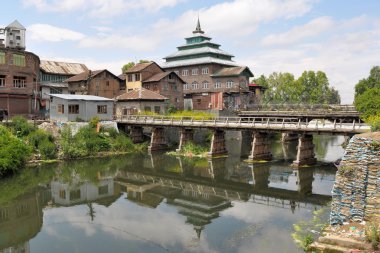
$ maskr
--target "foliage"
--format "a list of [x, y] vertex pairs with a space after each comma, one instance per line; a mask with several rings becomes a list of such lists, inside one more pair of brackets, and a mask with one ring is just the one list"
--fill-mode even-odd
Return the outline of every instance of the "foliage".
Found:
[[201, 119], [207, 120], [214, 119], [215, 117], [215, 115], [206, 112], [200, 111], [190, 111], [184, 110], [186, 111], [178, 111], [174, 113], [168, 114], [168, 116], [175, 117], [180, 117], [193, 118], [196, 120], [203, 120]]
[[305, 250], [306, 250], [309, 245], [315, 240], [327, 225], [326, 221], [328, 220], [329, 212], [328, 208], [325, 207], [313, 212], [313, 218], [309, 221], [301, 221], [298, 223], [293, 225], [294, 232], [292, 233], [292, 237], [298, 246]]
[[134, 149], [134, 145], [130, 138], [125, 135], [126, 134], [121, 133], [120, 134], [116, 136], [116, 137], [112, 143], [112, 150], [115, 151], [130, 151]]
[[2, 126], [0, 126], [0, 176], [4, 174], [13, 173], [20, 169], [25, 163], [27, 159], [30, 154], [30, 148], [23, 142], [12, 134], [9, 130]]
[[376, 150], [374, 151], [380, 150], [380, 142], [378, 141], [372, 141], [370, 144], [371, 149]]
[[40, 129], [38, 129], [28, 134], [27, 139], [29, 144], [35, 152], [39, 152], [42, 158], [45, 159], [52, 159], [56, 158], [57, 150], [56, 145], [55, 145], [53, 136], [44, 131]]
[[346, 177], [350, 177], [354, 176], [355, 168], [350, 166], [340, 166], [338, 170], [338, 173], [343, 176]]
[[355, 86], [355, 99], [360, 95], [361, 95], [367, 91], [375, 88], [380, 88], [380, 66], [375, 66], [370, 70], [370, 74], [369, 77], [365, 79], [361, 79]]
[[369, 116], [366, 120], [366, 122], [371, 126], [371, 130], [374, 131], [380, 131], [380, 114], [376, 115]]
[[96, 116], [96, 117], [91, 118], [89, 122], [89, 126], [93, 128], [96, 128], [100, 120], [99, 117]]
[[177, 112], [177, 108], [173, 105], [172, 104], [168, 107], [167, 112], [168, 114], [172, 114]]
[[183, 146], [181, 152], [180, 150], [180, 154], [182, 154], [186, 156], [202, 156], [206, 153], [208, 152], [208, 148], [206, 147], [201, 146], [194, 143], [190, 141]]
[[262, 75], [258, 78], [252, 81], [267, 88], [266, 92], [264, 94], [263, 102], [270, 104], [297, 104], [301, 103], [314, 104], [340, 104], [340, 97], [337, 90], [329, 86], [329, 82], [325, 73], [321, 71], [313, 72], [315, 71], [304, 71], [302, 75], [296, 80], [292, 74], [288, 73], [280, 73], [274, 72], [268, 76], [268, 78]]
[[36, 129], [32, 124], [28, 123], [28, 122], [24, 117], [20, 116], [16, 116], [12, 118], [11, 127], [13, 134], [17, 136], [18, 137], [24, 137], [28, 135]]
[[366, 119], [371, 116], [375, 116], [376, 115], [380, 116], [380, 88], [371, 88], [373, 89], [368, 89], [364, 92], [356, 97], [355, 98], [355, 106], [358, 111], [362, 113], [362, 117]]
[[153, 116], [158, 116], [160, 115], [152, 111], [142, 111], [138, 113], [138, 115], [142, 115]]
[[126, 73], [126, 71], [136, 65], [135, 64], [134, 62], [130, 62], [124, 65], [123, 66], [121, 70], [122, 70], [122, 73]]
[[367, 241], [371, 243], [374, 249], [378, 249], [377, 248], [379, 244], [380, 240], [379, 234], [378, 227], [376, 224], [372, 223], [368, 223], [366, 226], [365, 231], [365, 233]]

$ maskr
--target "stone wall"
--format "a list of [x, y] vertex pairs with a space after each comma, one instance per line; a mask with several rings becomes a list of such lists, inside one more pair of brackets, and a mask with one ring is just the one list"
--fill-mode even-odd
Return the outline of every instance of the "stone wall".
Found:
[[337, 172], [336, 178], [332, 192], [332, 199], [330, 219], [330, 224], [341, 224], [345, 222], [359, 222], [380, 217], [380, 149], [374, 145], [375, 140], [371, 137], [371, 134], [356, 135], [350, 140]]

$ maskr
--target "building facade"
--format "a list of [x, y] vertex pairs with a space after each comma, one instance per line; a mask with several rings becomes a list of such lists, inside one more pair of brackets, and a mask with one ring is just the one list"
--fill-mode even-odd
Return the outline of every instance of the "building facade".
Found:
[[106, 70], [86, 71], [81, 73], [70, 78], [64, 81], [68, 83], [68, 89], [70, 94], [83, 95], [88, 95], [99, 96], [109, 98], [113, 98], [119, 95], [124, 91], [121, 79], [109, 71], [105, 69]]
[[186, 82], [173, 71], [165, 71], [159, 66], [154, 62], [148, 62], [146, 63], [140, 63], [131, 68], [126, 71], [126, 81], [127, 91], [138, 90], [142, 88], [158, 93], [165, 97], [169, 98], [168, 105], [175, 108], [179, 110], [183, 110], [184, 108], [183, 88], [185, 83]]
[[207, 110], [208, 109], [221, 109], [228, 108], [233, 109], [245, 107], [251, 95], [248, 88], [249, 78], [254, 76], [247, 66], [240, 66], [231, 59], [235, 56], [220, 49], [220, 45], [210, 41], [212, 39], [202, 31], [199, 21], [199, 19], [196, 28], [193, 32], [193, 35], [186, 38], [186, 44], [177, 47], [178, 51], [164, 58], [166, 61], [160, 66], [167, 71], [173, 71], [185, 81], [184, 87], [185, 105], [185, 109]]
[[4, 47], [6, 46], [0, 43], [0, 108], [7, 110], [9, 115], [23, 115], [27, 116], [35, 113], [38, 109], [37, 93], [38, 89], [38, 77], [40, 61], [38, 56], [21, 48]]
[[50, 119], [54, 121], [58, 121], [62, 122], [83, 120], [84, 121], [89, 121], [92, 117], [97, 117], [101, 120], [113, 120], [114, 100], [103, 97], [87, 95], [53, 94], [51, 98]]

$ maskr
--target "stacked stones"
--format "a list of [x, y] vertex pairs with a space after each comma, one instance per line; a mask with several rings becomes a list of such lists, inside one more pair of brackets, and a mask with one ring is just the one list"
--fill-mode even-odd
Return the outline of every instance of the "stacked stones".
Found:
[[380, 183], [379, 179], [380, 173], [380, 150], [373, 148], [373, 140], [355, 136], [350, 140], [340, 166], [338, 170], [334, 186], [332, 192], [332, 199], [330, 219], [330, 224], [342, 224], [345, 222], [360, 222], [368, 219], [370, 215], [378, 215], [380, 218], [380, 212], [376, 210], [380, 205], [380, 198], [379, 189]]

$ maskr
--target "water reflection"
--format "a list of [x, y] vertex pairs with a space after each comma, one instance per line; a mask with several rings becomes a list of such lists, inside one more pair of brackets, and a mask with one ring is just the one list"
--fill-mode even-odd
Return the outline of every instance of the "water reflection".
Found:
[[[16, 198], [0, 200], [0, 239], [0, 252], [162, 252], [230, 252], [235, 251], [254, 252], [299, 252], [290, 236], [292, 224], [304, 219], [311, 219], [312, 211], [324, 205], [331, 199], [330, 193], [336, 171], [327, 166], [299, 169], [294, 169], [288, 166], [287, 159], [278, 159], [274, 163], [254, 164], [245, 163], [235, 156], [221, 159], [210, 159], [170, 157], [162, 154], [154, 153], [150, 155], [137, 154], [114, 158], [93, 159], [41, 166], [33, 176], [23, 177], [23, 184], [28, 186], [28, 190], [19, 189], [20, 193]], [[5, 195], [16, 190], [0, 185], [0, 194]]]

